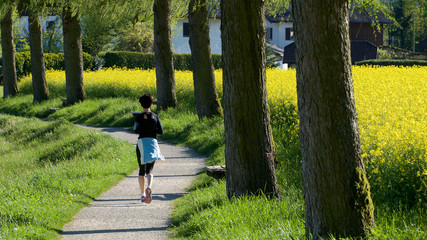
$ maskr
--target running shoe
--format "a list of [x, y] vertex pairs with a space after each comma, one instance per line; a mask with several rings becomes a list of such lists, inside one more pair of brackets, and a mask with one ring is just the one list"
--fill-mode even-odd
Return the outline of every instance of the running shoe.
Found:
[[151, 194], [151, 188], [147, 188], [146, 191], [146, 196], [144, 202], [148, 204], [151, 203], [152, 199]]

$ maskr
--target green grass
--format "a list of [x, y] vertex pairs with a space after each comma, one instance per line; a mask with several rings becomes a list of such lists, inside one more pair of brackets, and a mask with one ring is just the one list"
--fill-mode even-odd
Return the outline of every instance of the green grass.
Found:
[[[282, 200], [268, 200], [264, 197], [246, 197], [239, 199], [228, 200], [225, 193], [225, 182], [213, 180], [204, 173], [199, 174], [196, 180], [189, 189], [191, 192], [175, 202], [175, 209], [172, 215], [173, 221], [173, 238], [180, 239], [305, 239], [304, 220], [304, 202], [302, 190], [299, 139], [281, 135], [285, 131], [280, 127], [274, 127], [273, 133], [278, 154], [278, 159], [276, 171], [282, 197]], [[166, 129], [165, 138], [180, 144], [186, 145], [208, 156], [207, 165], [224, 164], [224, 142], [222, 118], [206, 119], [199, 122], [195, 111], [184, 106], [175, 109], [160, 114], [162, 122]], [[367, 239], [425, 239], [427, 235], [427, 205], [423, 202], [411, 207], [403, 205], [397, 205], [391, 200], [387, 202], [374, 202], [375, 206], [376, 227]], [[291, 127], [296, 124], [290, 123], [286, 132], [294, 131]]]
[[33, 118], [25, 118], [6, 115], [0, 115], [0, 198], [2, 203], [0, 207], [0, 239], [52, 239], [59, 238], [59, 232], [65, 223], [71, 220], [72, 216], [103, 192], [130, 173], [137, 167], [134, 161], [134, 151], [133, 146], [126, 142], [118, 140], [97, 131], [84, 129], [62, 120], [46, 122]]
[[176, 201], [176, 207], [173, 213], [174, 234], [174, 238], [179, 239], [291, 239], [289, 238], [299, 239], [303, 237], [304, 233], [303, 215], [304, 215], [302, 196], [301, 191], [297, 189], [288, 190], [288, 191], [281, 200], [269, 200], [265, 197], [246, 197], [238, 199], [233, 199], [229, 201], [225, 193], [225, 182], [215, 180], [181, 198]]
[[196, 111], [193, 107], [183, 104], [177, 108], [168, 110], [168, 111], [160, 113], [160, 117], [164, 128], [166, 129], [165, 133], [161, 137], [161, 138], [172, 142], [176, 144], [183, 144], [195, 150], [199, 153], [204, 155], [209, 156], [206, 164], [211, 165], [215, 165], [224, 164], [224, 133], [223, 118], [217, 117], [200, 121], [197, 116]]
[[[250, 197], [228, 200], [225, 193], [225, 182], [211, 179], [203, 172], [198, 175], [196, 180], [189, 189], [191, 192], [175, 202], [175, 209], [172, 216], [174, 222], [170, 228], [173, 232], [173, 238], [180, 239], [304, 239], [304, 202], [302, 190], [299, 141], [297, 137], [286, 133], [295, 132], [295, 116], [292, 116], [290, 122], [282, 126], [274, 126], [273, 131], [278, 158], [276, 171], [282, 197], [282, 200], [269, 200], [264, 197]], [[89, 99], [84, 102], [60, 110], [54, 113], [47, 111], [48, 107], [60, 107], [61, 101], [57, 98], [41, 104], [31, 104], [32, 98], [27, 95], [21, 95], [13, 99], [5, 99], [0, 102], [0, 112], [7, 112], [20, 116], [44, 118], [53, 121], [48, 123], [40, 122], [40, 124], [65, 124], [66, 128], [73, 128], [68, 122], [99, 126], [131, 126], [133, 121], [130, 111], [140, 111], [140, 106], [134, 100], [123, 98], [111, 99]], [[207, 165], [224, 164], [224, 131], [222, 118], [206, 119], [199, 122], [193, 105], [183, 102], [180, 107], [159, 113], [166, 133], [161, 138], [180, 144], [188, 146], [203, 154], [208, 156]], [[413, 206], [397, 205], [392, 201], [382, 201], [374, 200], [376, 227], [367, 239], [425, 239], [427, 233], [426, 202], [421, 202]], [[10, 159], [31, 159], [26, 161], [35, 162], [37, 166], [25, 165], [30, 169], [36, 168], [37, 177], [20, 184], [16, 189], [34, 187], [44, 183], [48, 190], [41, 190], [40, 196], [45, 191], [47, 195], [52, 194], [50, 189], [86, 189], [81, 186], [59, 188], [66, 185], [53, 182], [48, 184], [43, 179], [51, 178], [50, 169], [56, 166], [66, 166], [80, 160], [80, 155], [72, 160], [55, 161], [62, 158], [49, 150], [57, 147], [54, 145], [46, 150], [45, 154], [19, 152], [10, 152], [8, 174], [6, 178], [12, 179], [4, 187], [20, 179], [13, 176], [17, 172], [13, 166], [22, 164]], [[15, 222], [23, 222], [25, 227], [41, 229], [46, 233], [46, 237], [54, 229], [60, 229], [61, 223], [52, 224], [55, 214], [51, 213], [44, 217], [33, 217], [30, 208], [15, 206], [19, 210], [11, 215], [2, 215], [0, 219], [15, 219], [6, 224], [9, 232], [13, 232]], [[51, 135], [48, 130], [32, 130], [21, 122], [14, 131], [34, 132], [37, 142]], [[21, 145], [32, 142], [31, 137], [20, 140], [23, 132], [7, 141], [2, 140], [0, 151], [7, 151], [15, 142], [24, 141]], [[75, 203], [77, 209], [86, 203], [98, 193], [86, 192], [80, 198], [83, 203]], [[73, 156], [78, 152], [63, 145], [64, 152], [67, 156]], [[19, 190], [13, 199], [25, 196], [24, 190]], [[126, 150], [124, 154], [133, 154], [133, 150]], [[7, 132], [2, 128], [1, 136]], [[12, 205], [14, 200], [8, 200]], [[2, 185], [1, 193], [4, 197]], [[8, 190], [10, 195], [13, 190]]]
[[[133, 123], [132, 111], [141, 111], [141, 107], [137, 101], [133, 101], [129, 99], [123, 98], [88, 99], [81, 103], [64, 108], [62, 108], [62, 102], [60, 98], [53, 99], [40, 103], [32, 104], [32, 95], [25, 95], [19, 94], [17, 97], [5, 99], [1, 101], [0, 108], [0, 112], [4, 112], [10, 114], [18, 116], [42, 118], [48, 120], [66, 120], [78, 124], [94, 126], [112, 126], [116, 127], [131, 126]], [[61, 109], [55, 112], [51, 112], [50, 108], [61, 108]]]

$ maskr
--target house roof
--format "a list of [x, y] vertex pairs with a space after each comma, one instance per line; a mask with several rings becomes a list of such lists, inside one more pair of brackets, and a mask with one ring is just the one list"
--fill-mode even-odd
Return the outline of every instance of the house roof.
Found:
[[[270, 14], [266, 14], [266, 17], [268, 21], [272, 23], [285, 22], [293, 22], [293, 21], [290, 9], [288, 9], [284, 11], [280, 11], [280, 13], [275, 15]], [[350, 18], [350, 23], [373, 23], [372, 18], [370, 18], [367, 12], [359, 12], [355, 10], [351, 13]], [[383, 12], [378, 12], [376, 15], [376, 21], [379, 23], [388, 24], [393, 23], [393, 21], [385, 16]]]

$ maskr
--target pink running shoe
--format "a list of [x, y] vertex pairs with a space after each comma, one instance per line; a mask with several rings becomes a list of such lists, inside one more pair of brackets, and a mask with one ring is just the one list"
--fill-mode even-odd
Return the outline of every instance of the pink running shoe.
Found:
[[151, 203], [152, 199], [151, 194], [151, 188], [147, 188], [146, 191], [146, 196], [144, 200], [144, 202], [148, 204]]

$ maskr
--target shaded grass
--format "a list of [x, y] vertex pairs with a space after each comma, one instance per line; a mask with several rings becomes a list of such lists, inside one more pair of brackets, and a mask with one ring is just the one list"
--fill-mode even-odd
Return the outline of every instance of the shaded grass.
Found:
[[[56, 98], [40, 103], [32, 104], [32, 95], [19, 94], [16, 97], [3, 99], [0, 102], [0, 112], [17, 116], [42, 118], [48, 120], [66, 120], [78, 124], [102, 127], [120, 127], [131, 126], [134, 120], [131, 112], [140, 111], [142, 110], [138, 101], [126, 98], [115, 98], [93, 99], [88, 99], [82, 102], [68, 107], [62, 108], [62, 102], [61, 98]], [[61, 108], [61, 109], [55, 112], [51, 112], [50, 108]]]
[[54, 120], [63, 119], [74, 123], [92, 126], [105, 127], [105, 126], [116, 127], [121, 127], [132, 126], [134, 119], [131, 112], [142, 111], [141, 107], [138, 101], [133, 101], [126, 98], [107, 98], [103, 99], [88, 99], [81, 103], [64, 108], [48, 116], [46, 120]]
[[23, 118], [0, 114], [0, 198], [2, 202], [0, 206], [0, 239], [54, 239], [59, 238], [58, 232], [80, 209], [96, 198], [99, 194], [108, 189], [119, 180], [131, 173], [137, 167], [134, 163], [134, 148], [129, 144], [93, 130], [89, 130], [74, 126], [66, 121], [60, 121], [44, 122], [34, 118]]
[[176, 144], [183, 144], [195, 150], [200, 154], [209, 156], [207, 160], [206, 164], [213, 165], [225, 164], [223, 155], [225, 147], [224, 146], [224, 132], [223, 117], [216, 117], [199, 121], [195, 108], [189, 105], [183, 104], [174, 109], [171, 109], [165, 112], [161, 112], [159, 116], [160, 116], [163, 126], [166, 130], [161, 138], [172, 142]]
[[61, 99], [51, 99], [41, 103], [32, 104], [33, 99], [33, 95], [27, 95], [19, 94], [13, 98], [9, 97], [5, 99], [1, 99], [0, 112], [6, 113], [12, 115], [27, 117], [31, 117], [44, 118], [51, 114], [49, 107], [53, 107], [57, 108], [62, 105]]

